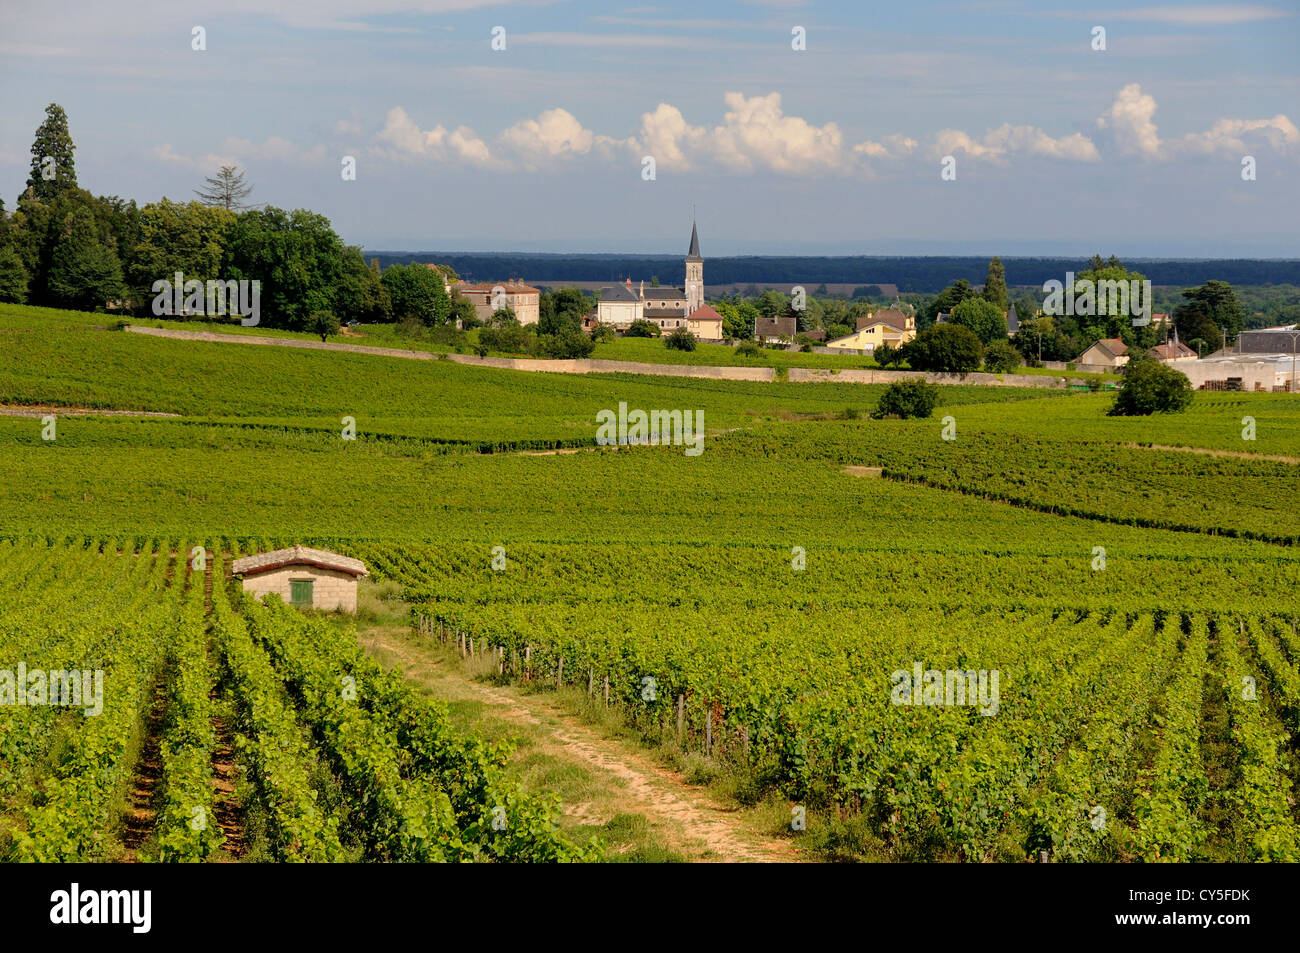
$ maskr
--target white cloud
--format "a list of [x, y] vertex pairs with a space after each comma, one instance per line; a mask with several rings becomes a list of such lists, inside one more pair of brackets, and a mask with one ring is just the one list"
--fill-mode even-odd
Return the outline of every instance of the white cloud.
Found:
[[1231, 119], [1219, 119], [1208, 131], [1186, 135], [1173, 146], [1195, 152], [1242, 155], [1251, 149], [1244, 137], [1262, 139], [1275, 150], [1284, 151], [1300, 145], [1300, 131], [1287, 116], [1280, 114], [1270, 119], [1251, 120]]
[[1078, 132], [1055, 139], [1036, 126], [1005, 124], [988, 132], [979, 140], [960, 130], [946, 129], [936, 134], [934, 150], [936, 155], [954, 155], [960, 151], [969, 157], [1000, 160], [1017, 153], [1075, 161], [1100, 161], [1100, 155], [1095, 145], [1090, 139]]
[[714, 159], [733, 169], [748, 171], [758, 168], [784, 173], [801, 173], [836, 170], [844, 166], [843, 137], [837, 124], [832, 122], [816, 127], [800, 117], [784, 115], [779, 92], [748, 98], [737, 92], [727, 92], [723, 98], [728, 108], [721, 125], [711, 131], [707, 140], [707, 148]]
[[401, 107], [393, 107], [386, 115], [384, 128], [378, 133], [378, 139], [389, 147], [379, 150], [390, 157], [406, 159], [429, 158], [441, 161], [455, 160], [481, 166], [494, 165], [495, 161], [486, 143], [470, 128], [463, 125], [450, 132], [440, 124], [429, 130], [422, 130]]
[[543, 112], [535, 119], [522, 120], [513, 124], [502, 133], [500, 138], [503, 143], [521, 155], [525, 161], [534, 161], [539, 158], [550, 159], [576, 155], [585, 155], [591, 151], [595, 138], [594, 133], [584, 127], [571, 113], [561, 108], [554, 108]]
[[1249, 150], [1248, 138], [1279, 151], [1286, 151], [1300, 146], [1300, 131], [1286, 115], [1280, 114], [1268, 119], [1219, 119], [1207, 131], [1187, 134], [1178, 139], [1161, 139], [1153, 119], [1157, 104], [1151, 95], [1142, 93], [1138, 83], [1124, 86], [1106, 113], [1098, 119], [1098, 126], [1111, 132], [1120, 151], [1127, 154], [1135, 154], [1149, 160], [1168, 158], [1179, 153], [1224, 154], [1243, 154]]
[[897, 134], [893, 134], [885, 137], [883, 142], [877, 142], [869, 140], [854, 145], [853, 152], [868, 159], [896, 159], [911, 154], [918, 146], [917, 140]]
[[1141, 92], [1140, 84], [1134, 83], [1122, 87], [1108, 112], [1097, 120], [1098, 128], [1110, 131], [1121, 152], [1127, 154], [1137, 154], [1147, 158], [1157, 158], [1160, 153], [1160, 141], [1156, 125], [1153, 121], [1156, 105], [1154, 98]]

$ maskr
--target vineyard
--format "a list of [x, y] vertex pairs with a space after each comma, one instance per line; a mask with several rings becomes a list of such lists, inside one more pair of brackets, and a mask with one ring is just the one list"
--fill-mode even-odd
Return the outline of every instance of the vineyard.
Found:
[[[578, 847], [553, 829], [558, 807], [552, 800], [525, 795], [501, 775], [508, 749], [460, 737], [449, 728], [444, 710], [371, 661], [338, 626], [274, 605], [263, 605], [229, 593], [218, 554], [204, 570], [194, 571], [185, 554], [203, 548], [138, 552], [6, 543], [0, 546], [0, 568], [27, 567], [26, 584], [0, 591], [0, 619], [6, 646], [26, 660], [25, 703], [0, 706], [0, 792], [4, 805], [0, 853], [6, 860], [57, 861], [133, 859], [175, 862], [241, 858], [225, 842], [214, 780], [217, 726], [228, 718], [247, 784], [238, 811], [259, 829], [242, 847], [270, 861], [567, 861], [599, 858], [599, 845]], [[148, 724], [155, 719], [158, 749], [155, 809], [140, 844], [128, 843], [117, 817], [140, 762]], [[70, 707], [53, 687], [59, 673], [97, 673], [102, 712], [91, 714], [89, 692]]]
[[[1184, 416], [1109, 419], [1109, 396], [946, 386], [933, 420], [871, 420], [880, 387], [531, 374], [353, 355], [150, 339], [95, 328], [93, 316], [0, 306], [0, 403], [24, 415], [0, 415], [0, 851], [4, 860], [271, 861], [574, 861], [612, 859], [597, 825], [576, 830], [547, 786], [521, 782], [512, 746], [465, 730], [437, 695], [362, 647], [364, 621], [251, 600], [228, 575], [234, 557], [302, 543], [363, 559], [375, 585], [397, 592], [410, 643], [475, 684], [547, 698], [727, 780], [739, 806], [779, 818], [769, 832], [815, 858], [992, 861], [1300, 861], [1300, 478], [1300, 413], [1289, 394], [1200, 393]], [[707, 451], [595, 446], [595, 413], [616, 405], [705, 410]], [[74, 407], [167, 413], [169, 417], [75, 415]], [[341, 436], [343, 416], [355, 417], [355, 440]], [[52, 407], [58, 436], [42, 431]]]

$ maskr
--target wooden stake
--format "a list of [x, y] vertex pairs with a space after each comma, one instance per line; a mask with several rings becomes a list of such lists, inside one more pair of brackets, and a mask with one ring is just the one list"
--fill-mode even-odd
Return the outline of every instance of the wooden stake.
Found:
[[683, 740], [684, 722], [684, 695], [679, 694], [677, 701], [677, 723], [676, 732], [678, 745], [681, 746]]
[[604, 678], [604, 705], [608, 708], [609, 700], [609, 689], [610, 687], [608, 674]]
[[712, 742], [712, 735], [713, 719], [711, 707], [706, 707], [706, 722], [705, 745], [704, 751], [706, 755], [711, 754]]
[[561, 656], [558, 663], [556, 687], [557, 691], [562, 687], [563, 681], [563, 673], [564, 661], [563, 656]]

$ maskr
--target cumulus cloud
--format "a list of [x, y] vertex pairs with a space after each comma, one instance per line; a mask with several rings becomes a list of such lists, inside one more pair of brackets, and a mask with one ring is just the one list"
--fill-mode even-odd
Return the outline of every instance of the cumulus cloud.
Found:
[[493, 164], [493, 157], [486, 143], [470, 128], [463, 125], [450, 132], [440, 124], [429, 130], [424, 130], [400, 107], [394, 107], [387, 112], [384, 126], [378, 134], [378, 140], [386, 145], [380, 150], [391, 157], [410, 159], [427, 158], [438, 160], [458, 160], [473, 165], [487, 166]]
[[1142, 93], [1140, 84], [1132, 83], [1123, 87], [1107, 112], [1097, 120], [1098, 128], [1109, 131], [1120, 151], [1126, 154], [1136, 154], [1146, 158], [1159, 157], [1161, 144], [1153, 117], [1156, 110], [1156, 102], [1152, 96]]
[[1100, 161], [1100, 155], [1094, 143], [1080, 132], [1054, 138], [1038, 127], [1027, 125], [1016, 126], [1004, 124], [977, 139], [960, 130], [944, 129], [936, 135], [934, 149], [935, 155], [954, 155], [960, 152], [969, 157], [1001, 160], [1013, 154], [1025, 154], [1074, 161]]
[[729, 92], [723, 97], [728, 109], [721, 125], [713, 129], [708, 137], [708, 148], [716, 160], [731, 168], [746, 171], [761, 168], [783, 173], [801, 173], [838, 170], [844, 163], [842, 132], [834, 121], [818, 127], [801, 118], [784, 114], [779, 93], [747, 98], [741, 93]]
[[867, 159], [897, 159], [911, 154], [918, 146], [917, 140], [897, 134], [893, 134], [884, 138], [884, 142], [877, 142], [869, 140], [854, 145], [853, 149], [854, 153]]
[[1153, 117], [1157, 107], [1152, 95], [1142, 93], [1138, 83], [1124, 86], [1106, 113], [1098, 119], [1098, 127], [1110, 131], [1120, 152], [1151, 160], [1171, 157], [1180, 154], [1243, 154], [1253, 147], [1251, 143], [1264, 144], [1278, 151], [1286, 151], [1300, 146], [1300, 131], [1286, 115], [1281, 114], [1265, 119], [1218, 119], [1207, 131], [1187, 134], [1177, 139], [1161, 139]]

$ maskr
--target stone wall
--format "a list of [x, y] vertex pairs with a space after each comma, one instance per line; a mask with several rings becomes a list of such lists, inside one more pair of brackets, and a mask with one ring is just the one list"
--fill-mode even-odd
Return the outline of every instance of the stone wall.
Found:
[[348, 573], [306, 565], [291, 565], [261, 573], [244, 575], [243, 590], [259, 598], [269, 593], [277, 593], [287, 605], [291, 600], [291, 579], [313, 579], [313, 608], [325, 610], [339, 609], [355, 614], [357, 603], [357, 578]]

